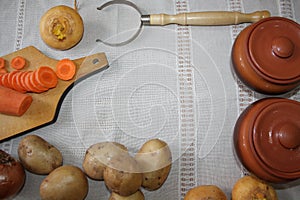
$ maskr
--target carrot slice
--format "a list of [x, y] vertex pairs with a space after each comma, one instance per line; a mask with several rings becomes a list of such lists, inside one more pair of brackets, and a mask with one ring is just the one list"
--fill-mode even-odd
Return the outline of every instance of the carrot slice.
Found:
[[14, 57], [11, 61], [11, 67], [15, 69], [19, 70], [24, 68], [26, 64], [26, 62], [25, 58], [24, 58], [20, 56], [18, 56]]
[[0, 105], [0, 113], [6, 114], [8, 115], [21, 116], [27, 111], [31, 104], [33, 100], [31, 96], [26, 94], [21, 93], [5, 87], [0, 86], [0, 100], [1, 98]]
[[13, 78], [16, 73], [18, 73], [18, 71], [16, 70], [14, 71], [13, 71], [9, 73], [8, 74], [8, 87], [12, 89], [14, 89], [12, 84], [13, 82]]
[[9, 88], [10, 86], [8, 82], [8, 77], [9, 73], [7, 73], [3, 75], [2, 78], [2, 85], [5, 87]]
[[56, 74], [54, 70], [50, 67], [46, 66], [42, 66], [38, 68], [35, 73], [35, 78], [38, 83], [42, 86], [48, 88], [52, 88], [56, 87], [57, 83], [58, 83], [58, 79]]
[[11, 84], [12, 88], [13, 89], [22, 93], [25, 93], [26, 92], [26, 88], [25, 88], [21, 85], [19, 84], [18, 79], [20, 78], [17, 78], [21, 76], [23, 72], [19, 71], [20, 72], [16, 73], [12, 76], [12, 80]]
[[2, 58], [0, 58], [0, 69], [6, 68], [5, 67], [5, 60]]
[[5, 68], [0, 68], [0, 74], [4, 74], [8, 72]]
[[21, 86], [24, 87], [27, 92], [30, 92], [30, 89], [26, 84], [25, 80], [27, 75], [33, 72], [31, 71], [23, 71], [25, 72], [21, 74], [20, 77], [19, 76]]
[[34, 86], [31, 81], [31, 78], [30, 77], [32, 76], [33, 72], [28, 73], [25, 77], [25, 84], [28, 89], [30, 90], [28, 90], [29, 92], [40, 93], [44, 91], [37, 89], [39, 88], [34, 87]]
[[76, 72], [76, 66], [74, 62], [66, 58], [59, 61], [56, 66], [56, 73], [58, 77], [62, 80], [69, 80], [73, 78]]
[[37, 76], [35, 75], [37, 72], [38, 71], [34, 71], [30, 76], [30, 81], [34, 87], [41, 91], [43, 91], [43, 92], [48, 90], [49, 88], [43, 86], [39, 84], [39, 83], [36, 79]]

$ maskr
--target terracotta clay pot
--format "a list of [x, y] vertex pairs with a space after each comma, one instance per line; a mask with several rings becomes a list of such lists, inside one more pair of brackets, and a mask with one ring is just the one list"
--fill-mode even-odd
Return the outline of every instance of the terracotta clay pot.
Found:
[[294, 21], [281, 17], [268, 17], [270, 18], [265, 18], [247, 27], [238, 35], [232, 49], [232, 62], [234, 70], [241, 81], [250, 88], [257, 92], [264, 94], [282, 94], [292, 90], [300, 85], [300, 25]]
[[282, 183], [291, 181], [300, 178], [300, 103], [293, 100], [281, 98], [265, 98], [253, 103], [242, 112], [237, 121], [234, 130], [234, 146], [237, 157], [246, 169], [254, 174], [258, 177], [269, 182], [278, 183]]

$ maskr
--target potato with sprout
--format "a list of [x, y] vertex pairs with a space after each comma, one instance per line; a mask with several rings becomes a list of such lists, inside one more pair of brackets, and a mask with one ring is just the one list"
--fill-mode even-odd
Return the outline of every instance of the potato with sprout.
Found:
[[77, 11], [76, 4], [74, 9], [70, 7], [62, 5], [60, 5], [52, 8], [47, 11], [42, 17], [40, 21], [40, 34], [43, 41], [49, 46], [56, 49], [63, 50], [69, 49], [77, 44], [82, 38], [84, 30], [83, 20]]

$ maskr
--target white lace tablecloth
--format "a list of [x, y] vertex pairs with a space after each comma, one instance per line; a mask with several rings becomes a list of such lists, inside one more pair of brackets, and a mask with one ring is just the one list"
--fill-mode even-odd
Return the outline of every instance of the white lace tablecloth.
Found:
[[[0, 54], [2, 56], [28, 46], [33, 45], [48, 56], [57, 59], [68, 57], [74, 59], [99, 52], [106, 52], [110, 67], [106, 70], [94, 75], [74, 86], [64, 99], [57, 119], [55, 123], [28, 133], [39, 135], [62, 151], [65, 164], [72, 164], [80, 167], [86, 150], [91, 144], [102, 141], [117, 141], [127, 146], [131, 153], [135, 153], [146, 140], [153, 138], [159, 138], [166, 141], [171, 147], [174, 161], [170, 175], [163, 187], [154, 192], [144, 191], [145, 197], [152, 200], [181, 199], [189, 189], [197, 185], [208, 184], [215, 184], [225, 191], [230, 200], [232, 186], [244, 173], [242, 167], [238, 165], [234, 156], [232, 144], [233, 127], [238, 116], [250, 103], [264, 97], [253, 92], [241, 84], [232, 72], [230, 56], [233, 43], [236, 37], [248, 24], [229, 26], [194, 27], [171, 25], [163, 27], [144, 27], [140, 35], [130, 44], [120, 47], [110, 47], [94, 41], [99, 38], [106, 38], [117, 35], [117, 39], [122, 39], [124, 33], [120, 34], [125, 26], [134, 28], [134, 11], [127, 17], [120, 9], [97, 11], [96, 7], [106, 2], [105, 0], [78, 0], [78, 11], [83, 18], [85, 29], [83, 38], [79, 44], [70, 50], [64, 51], [53, 50], [44, 44], [39, 35], [39, 20], [46, 10], [54, 6], [62, 4], [73, 7], [73, 0], [38, 1], [34, 0], [0, 0], [0, 25], [1, 29]], [[234, 11], [251, 12], [259, 10], [269, 10], [273, 16], [283, 16], [300, 22], [300, 0], [209, 0], [132, 0], [145, 13], [165, 13], [172, 14], [189, 11]], [[15, 199], [39, 199], [39, 185], [45, 176], [36, 175], [27, 172], [26, 184], [21, 192]], [[86, 199], [108, 199], [109, 193], [103, 182], [89, 180], [89, 192]], [[300, 196], [300, 185], [277, 190], [281, 200], [297, 200]], [[17, 158], [17, 146], [24, 134], [0, 142], [0, 147]], [[300, 100], [300, 92], [296, 91], [286, 98]], [[120, 20], [125, 20], [124, 24], [120, 24]]]

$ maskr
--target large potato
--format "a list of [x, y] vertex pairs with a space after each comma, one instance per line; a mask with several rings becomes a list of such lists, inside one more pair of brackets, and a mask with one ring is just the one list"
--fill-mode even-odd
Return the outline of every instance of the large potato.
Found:
[[227, 200], [227, 198], [224, 192], [218, 187], [214, 185], [202, 185], [198, 186], [189, 190], [186, 195], [185, 194], [184, 200], [222, 200]]
[[143, 200], [145, 199], [144, 194], [140, 191], [142, 190], [138, 190], [137, 192], [129, 196], [120, 196], [119, 194], [112, 192], [110, 198], [109, 196], [109, 200]]
[[142, 182], [142, 175], [143, 174], [139, 173], [140, 169], [135, 159], [128, 154], [123, 154], [125, 155], [117, 155], [112, 158], [109, 162], [107, 166], [108, 167], [105, 167], [103, 175], [105, 183], [109, 190], [118, 194], [122, 196], [129, 196], [133, 194], [138, 191], [141, 186]]
[[40, 196], [42, 200], [84, 200], [88, 192], [88, 181], [85, 175], [79, 167], [69, 165], [65, 165], [57, 168], [48, 175], [42, 182], [40, 186]]
[[101, 142], [90, 146], [87, 150], [84, 159], [82, 166], [84, 171], [87, 175], [89, 177], [96, 180], [103, 180], [103, 172], [105, 167], [108, 163], [111, 158], [117, 155], [126, 154], [128, 153], [128, 149], [123, 145], [116, 142]]
[[257, 199], [277, 200], [277, 194], [273, 187], [269, 185], [265, 182], [255, 177], [251, 176], [245, 176], [241, 178], [240, 178], [235, 184], [232, 190], [232, 200], [238, 200]]
[[62, 165], [63, 159], [61, 152], [55, 147], [42, 138], [36, 135], [28, 135], [23, 138], [20, 142], [18, 148], [18, 155], [21, 162], [24, 167], [29, 171], [36, 174], [48, 174], [56, 168]]
[[150, 190], [157, 190], [163, 185], [167, 178], [171, 169], [172, 159], [172, 155], [170, 149], [167, 144], [167, 143], [161, 140], [157, 139], [151, 139], [142, 145], [142, 146], [138, 152], [135, 157], [141, 168], [143, 175], [143, 180], [142, 185], [145, 189]]

